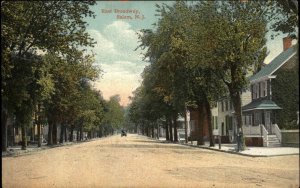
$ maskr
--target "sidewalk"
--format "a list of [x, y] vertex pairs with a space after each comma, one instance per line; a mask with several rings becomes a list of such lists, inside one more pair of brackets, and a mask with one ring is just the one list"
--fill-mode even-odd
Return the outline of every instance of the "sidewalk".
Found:
[[[200, 146], [197, 146], [197, 142], [195, 141], [186, 143], [182, 141], [178, 143], [184, 145], [185, 145], [193, 147], [197, 147], [205, 149], [208, 149], [216, 151], [229, 153], [247, 156], [256, 157], [268, 157], [275, 156], [294, 155], [299, 155], [299, 148], [297, 147], [248, 147], [243, 151], [237, 152], [236, 149], [236, 144], [221, 144], [221, 149], [219, 149], [219, 145], [216, 143], [214, 147], [209, 147], [209, 142], [205, 142], [205, 144]], [[162, 141], [165, 141], [165, 138], [161, 138], [158, 140]]]
[[[79, 141], [68, 142], [60, 143], [56, 145], [49, 146], [45, 143], [42, 143], [42, 146], [40, 147], [37, 146], [37, 144], [29, 144], [26, 149], [27, 150], [22, 150], [20, 145], [12, 146], [10, 146], [8, 147], [6, 152], [2, 152], [2, 157], [15, 156], [24, 155], [34, 153], [34, 152], [43, 150], [48, 149], [65, 146], [70, 145], [78, 144], [91, 141], [98, 139], [102, 139], [100, 138], [94, 138], [92, 139], [91, 139]], [[107, 137], [102, 137], [105, 138]]]

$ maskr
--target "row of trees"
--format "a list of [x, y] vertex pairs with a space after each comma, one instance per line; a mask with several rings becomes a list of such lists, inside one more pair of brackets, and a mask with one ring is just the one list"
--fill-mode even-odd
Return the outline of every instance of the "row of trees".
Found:
[[[284, 18], [283, 10], [276, 1], [203, 1], [192, 3], [178, 1], [172, 6], [165, 5], [161, 6], [157, 5], [159, 19], [154, 30], [144, 29], [139, 36], [141, 43], [140, 48], [146, 49], [145, 58], [150, 61], [150, 65], [144, 69], [142, 85], [134, 93], [129, 111], [129, 119], [146, 130], [155, 128], [158, 120], [165, 120], [166, 140], [178, 141], [176, 121], [178, 114], [185, 114], [187, 108], [193, 108], [199, 112], [199, 127], [203, 127], [207, 121], [210, 138], [210, 145], [213, 146], [213, 142], [211, 122], [211, 108], [219, 98], [229, 93], [234, 109], [238, 128], [242, 130], [241, 97], [241, 91], [247, 87], [247, 76], [259, 70], [267, 54], [266, 43], [266, 36], [268, 25], [272, 20], [276, 20], [277, 16]], [[203, 132], [199, 129], [198, 145], [203, 143]], [[280, 30], [281, 25], [276, 21], [274, 28]], [[174, 134], [171, 132], [174, 127]]]
[[[15, 126], [21, 127], [22, 132], [22, 149], [26, 149], [27, 142], [26, 137], [26, 129], [32, 126], [33, 122], [38, 125], [38, 146], [41, 146], [41, 124], [49, 124], [48, 145], [57, 144], [57, 124], [61, 125], [60, 143], [68, 139], [72, 141], [74, 129], [79, 133], [78, 137], [82, 139], [84, 131], [88, 132], [90, 138], [96, 130], [101, 135], [110, 133], [121, 123], [123, 115], [118, 96], [114, 96], [108, 101], [104, 101], [100, 91], [94, 90], [90, 82], [96, 80], [101, 74], [100, 68], [95, 65], [94, 55], [83, 50], [88, 47], [92, 47], [95, 43], [86, 30], [85, 17], [95, 17], [94, 13], [89, 8], [95, 4], [95, 1], [72, 2], [68, 1], [59, 2], [53, 1], [22, 2], [2, 1], [1, 6], [1, 45], [2, 49], [1, 80], [1, 94], [2, 98], [1, 119], [3, 138], [2, 150], [7, 151], [7, 139], [8, 119], [14, 119]], [[68, 136], [66, 129], [71, 130]]]

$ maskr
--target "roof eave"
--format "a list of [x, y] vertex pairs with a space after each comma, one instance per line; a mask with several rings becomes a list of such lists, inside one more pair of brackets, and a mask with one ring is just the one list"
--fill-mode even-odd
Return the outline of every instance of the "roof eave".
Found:
[[261, 77], [257, 79], [253, 80], [250, 81], [251, 85], [252, 84], [266, 80], [271, 79], [277, 78], [276, 77], [276, 75], [266, 75], [268, 76]]
[[[296, 52], [294, 52], [289, 56], [276, 68], [270, 73], [268, 75], [258, 78], [254, 80], [251, 80], [250, 83], [254, 83], [264, 80], [268, 78], [268, 76], [273, 76], [271, 75], [275, 73], [273, 72], [275, 72], [281, 67], [295, 55], [296, 55]], [[269, 63], [272, 63], [273, 59], [272, 61]], [[275, 76], [274, 78], [276, 78]]]

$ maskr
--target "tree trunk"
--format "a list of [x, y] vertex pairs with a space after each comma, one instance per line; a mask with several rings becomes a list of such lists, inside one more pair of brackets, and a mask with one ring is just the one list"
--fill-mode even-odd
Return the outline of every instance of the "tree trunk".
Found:
[[165, 129], [166, 135], [166, 140], [169, 141], [170, 139], [169, 131], [169, 127], [168, 122], [166, 117], [165, 127], [167, 128]]
[[73, 142], [73, 138], [74, 126], [72, 124], [70, 130], [70, 134], [69, 138], [70, 142]]
[[26, 128], [26, 124], [24, 123], [22, 123], [21, 130], [22, 134], [21, 132], [22, 136], [22, 145], [21, 149], [24, 150], [28, 149], [27, 148], [27, 143]]
[[53, 123], [54, 122], [50, 121], [48, 123], [49, 128], [48, 126], [48, 141], [47, 145], [53, 145]]
[[13, 146], [14, 144], [14, 133], [13, 124], [9, 125], [7, 127], [7, 146]]
[[204, 144], [203, 140], [203, 136], [204, 120], [204, 111], [205, 107], [204, 107], [203, 103], [199, 103], [201, 104], [198, 104], [198, 112], [199, 118], [197, 128], [198, 126], [198, 131], [199, 135], [197, 141], [197, 145], [202, 145]]
[[[242, 121], [242, 117], [241, 100], [241, 96], [239, 91], [236, 92], [232, 91], [229, 89], [232, 102], [233, 102], [233, 106], [235, 111], [235, 117], [236, 115], [237, 122], [238, 134], [239, 132], [243, 133]], [[242, 148], [239, 149], [244, 150], [245, 146], [245, 144], [243, 135], [242, 133], [240, 140], [241, 138], [242, 144]]]
[[38, 104], [37, 107], [37, 113], [36, 111], [35, 116], [38, 132], [38, 147], [41, 147], [42, 143], [41, 134], [41, 119], [40, 115], [41, 111], [40, 108], [40, 104]]
[[80, 141], [83, 140], [83, 127], [81, 125], [80, 130]]
[[177, 117], [178, 117], [177, 113], [174, 113], [173, 118], [174, 132], [174, 142], [178, 142], [178, 138], [177, 125]]
[[64, 129], [64, 137], [66, 143], [68, 141], [67, 130], [67, 126], [65, 124]]
[[65, 124], [63, 123], [61, 123], [60, 130], [60, 136], [59, 143], [64, 143], [64, 136]]
[[173, 127], [172, 129], [173, 125], [172, 127], [172, 121], [170, 117], [168, 117], [168, 121], [170, 134], [170, 141], [173, 142], [174, 141], [173, 136]]
[[104, 128], [102, 126], [101, 130], [101, 134], [100, 134], [102, 138], [104, 134]]
[[38, 147], [41, 147], [42, 143], [41, 134], [41, 124], [39, 123], [38, 122], [37, 127], [38, 131], [37, 129], [38, 133]]
[[184, 116], [185, 130], [185, 143], [188, 143], [188, 136], [187, 129], [188, 125], [187, 120], [187, 111], [185, 108]]
[[76, 132], [76, 137], [77, 141], [80, 141], [80, 135], [78, 129]]
[[52, 133], [53, 135], [52, 136], [53, 140], [53, 144], [56, 145], [57, 145], [57, 125], [56, 121], [54, 121], [53, 126]]
[[151, 129], [152, 132], [151, 137], [154, 138], [154, 126], [152, 124]]
[[160, 133], [160, 128], [158, 127], [160, 127], [158, 123], [157, 124], [157, 138], [159, 141]]
[[1, 122], [2, 126], [1, 125], [2, 129], [2, 151], [7, 151], [7, 137], [8, 139], [7, 134], [8, 124], [7, 122], [8, 118], [8, 114], [6, 110], [5, 111], [2, 104], [2, 111], [1, 120], [2, 124]]
[[34, 124], [31, 129], [31, 140], [29, 141], [35, 142], [35, 128], [36, 124]]
[[146, 127], [145, 130], [145, 136], [148, 136], [148, 127]]
[[210, 105], [208, 100], [206, 100], [205, 105], [206, 111], [205, 115], [206, 113], [206, 120], [208, 127], [209, 137], [210, 143], [210, 147], [214, 147], [214, 140], [211, 121], [212, 117], [211, 112]]

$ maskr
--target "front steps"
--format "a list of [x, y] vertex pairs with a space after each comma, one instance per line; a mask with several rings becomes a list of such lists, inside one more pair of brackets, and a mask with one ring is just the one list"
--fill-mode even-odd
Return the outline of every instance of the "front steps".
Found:
[[276, 135], [268, 135], [268, 141], [267, 139], [268, 145], [268, 147], [281, 147], [281, 144], [279, 140]]

